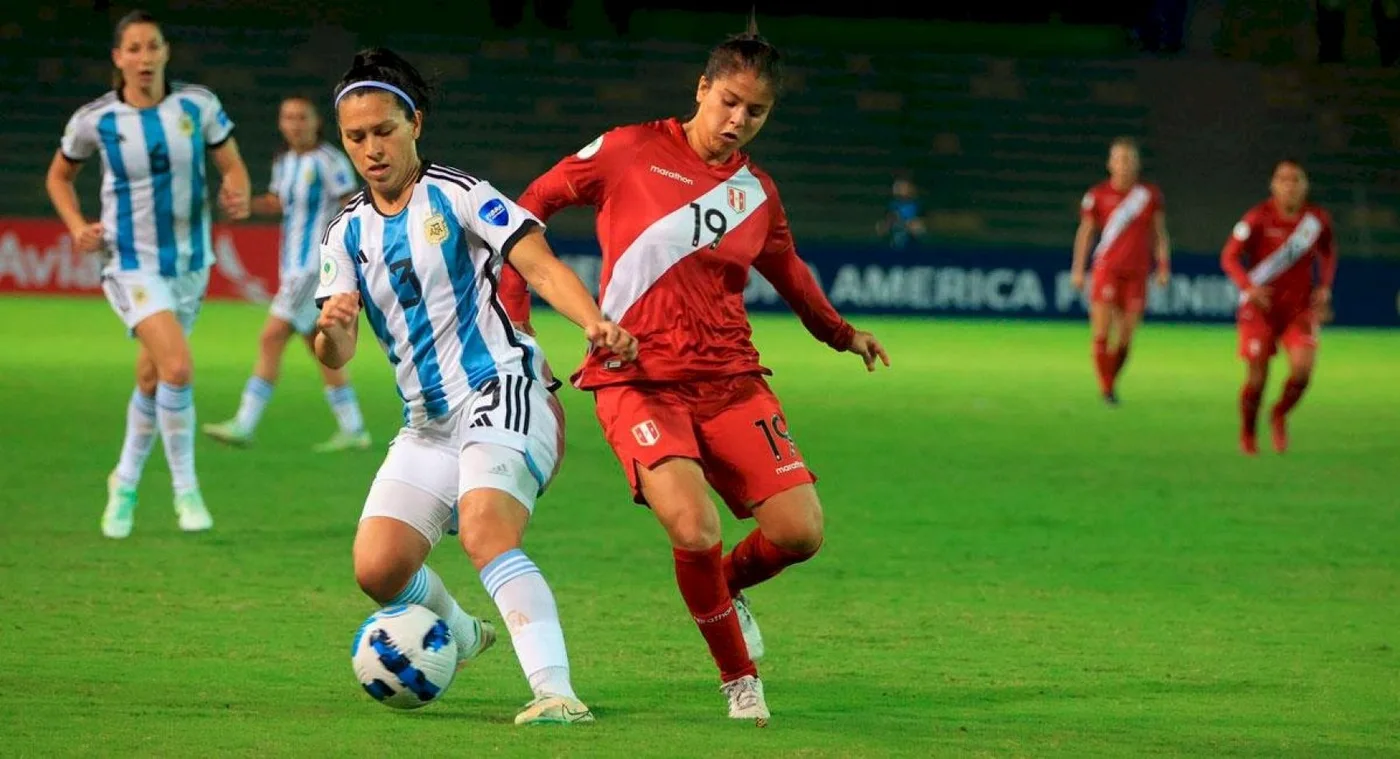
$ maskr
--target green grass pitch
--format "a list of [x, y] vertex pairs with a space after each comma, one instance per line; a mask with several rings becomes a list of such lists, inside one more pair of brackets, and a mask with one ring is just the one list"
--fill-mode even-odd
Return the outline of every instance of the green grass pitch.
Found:
[[[1328, 330], [1313, 387], [1294, 416], [1292, 452], [1247, 460], [1236, 453], [1236, 399], [1240, 373], [1231, 329], [1146, 324], [1121, 387], [1123, 407], [1109, 411], [1097, 399], [1085, 326], [857, 319], [888, 345], [895, 367], [874, 375], [809, 339], [793, 317], [756, 318], [756, 334], [797, 440], [820, 479], [829, 539], [821, 556], [750, 593], [769, 646], [763, 673], [775, 719], [765, 730], [727, 721], [714, 669], [676, 591], [663, 533], [646, 512], [630, 504], [620, 467], [602, 442], [587, 395], [565, 388], [570, 444], [560, 478], [541, 503], [526, 545], [557, 592], [580, 694], [597, 710], [596, 726], [519, 730], [510, 721], [528, 694], [508, 642], [461, 675], [442, 702], [406, 715], [377, 706], [355, 684], [347, 655], [353, 631], [372, 608], [353, 583], [349, 548], [363, 496], [401, 414], [386, 361], [370, 340], [350, 367], [377, 444], [374, 453], [319, 457], [308, 449], [333, 429], [310, 359], [295, 348], [253, 449], [229, 450], [200, 437], [197, 462], [216, 530], [192, 537], [177, 532], [162, 453], [149, 462], [132, 538], [107, 542], [97, 530], [105, 483], [120, 442], [134, 350], [101, 300], [14, 298], [0, 299], [0, 610], [0, 755], [274, 756], [421, 755], [622, 756], [1400, 756], [1400, 333]], [[265, 311], [249, 304], [209, 304], [193, 337], [199, 421], [221, 420], [234, 413]], [[457, 544], [444, 542], [431, 561], [469, 610], [496, 613]], [[573, 369], [582, 342], [566, 323], [540, 314], [542, 341], [560, 373]], [[727, 543], [747, 529], [726, 516]]]

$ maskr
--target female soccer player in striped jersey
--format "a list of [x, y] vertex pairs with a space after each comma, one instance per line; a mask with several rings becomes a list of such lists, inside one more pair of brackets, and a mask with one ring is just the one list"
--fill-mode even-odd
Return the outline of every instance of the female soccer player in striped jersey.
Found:
[[[233, 126], [216, 95], [205, 87], [165, 82], [170, 49], [156, 20], [138, 10], [123, 17], [116, 26], [112, 58], [116, 68], [114, 90], [78, 109], [69, 121], [48, 172], [46, 186], [55, 209], [68, 228], [78, 252], [103, 252], [102, 286], [108, 300], [140, 346], [136, 366], [137, 386], [129, 401], [126, 434], [118, 465], [108, 479], [108, 499], [101, 523], [105, 536], [124, 539], [131, 532], [140, 476], [159, 429], [172, 476], [179, 527], [186, 531], [208, 530], [213, 524], [197, 483], [194, 454], [195, 414], [192, 392], [192, 360], [187, 338], [202, 304], [213, 261], [206, 184], [206, 155], [211, 156], [222, 178], [218, 201], [227, 217], [240, 220], [249, 216], [249, 177], [232, 134]], [[81, 211], [73, 181], [85, 161], [96, 153], [102, 160], [101, 221], [88, 222]]]
[[336, 114], [343, 144], [367, 185], [329, 225], [321, 249], [317, 353], [324, 364], [339, 369], [354, 356], [361, 308], [393, 367], [405, 410], [405, 425], [393, 442], [366, 499], [354, 545], [355, 574], [363, 592], [382, 604], [415, 603], [431, 609], [449, 622], [464, 660], [476, 656], [494, 641], [494, 629], [463, 612], [424, 560], [444, 532], [456, 531], [510, 632], [515, 651], [535, 697], [516, 717], [516, 724], [571, 723], [593, 720], [573, 690], [562, 629], [553, 596], [538, 567], [520, 548], [536, 500], [551, 481], [563, 454], [563, 419], [541, 349], [530, 336], [516, 333], [497, 297], [497, 276], [508, 259], [553, 306], [583, 328], [592, 345], [627, 361], [635, 358], [636, 340], [602, 315], [582, 282], [550, 252], [539, 221], [486, 183], [458, 170], [420, 160], [416, 147], [430, 91], [417, 70], [390, 50], [374, 49], [359, 53], [336, 89]]
[[[269, 191], [251, 200], [254, 214], [282, 216], [278, 290], [259, 338], [259, 353], [252, 374], [245, 386], [235, 418], [203, 427], [206, 434], [222, 442], [240, 446], [249, 445], [278, 380], [283, 355], [293, 334], [301, 334], [314, 351], [315, 324], [318, 314], [314, 300], [319, 262], [319, 241], [330, 219], [346, 204], [357, 187], [354, 169], [340, 150], [320, 140], [321, 118], [309, 98], [289, 97], [280, 103], [278, 126], [287, 146], [273, 162]], [[319, 452], [369, 448], [370, 441], [356, 397], [344, 371], [319, 365], [327, 399], [340, 427], [331, 439], [314, 447]]]
[[[698, 83], [695, 115], [687, 121], [671, 119], [611, 130], [531, 183], [519, 203], [543, 220], [566, 206], [591, 205], [598, 209], [597, 230], [604, 258], [600, 292], [603, 313], [639, 337], [640, 359], [628, 365], [603, 351], [591, 351], [573, 380], [578, 387], [595, 392], [597, 417], [629, 480], [635, 501], [649, 505], [670, 538], [679, 590], [718, 667], [730, 718], [765, 722], [770, 716], [755, 663], [763, 654], [762, 640], [742, 592], [815, 555], [823, 541], [823, 517], [812, 474], [798, 449], [753, 343], [742, 296], [752, 266], [771, 282], [813, 335], [834, 349], [859, 354], [868, 370], [889, 357], [872, 334], [855, 329], [835, 311], [798, 255], [774, 181], [741, 150], [763, 127], [774, 105], [781, 79], [779, 53], [751, 30], [716, 47]], [[738, 518], [755, 518], [758, 527], [723, 557], [719, 514], [708, 493], [711, 484]], [[527, 320], [528, 295], [518, 281], [507, 301], [517, 322]]]

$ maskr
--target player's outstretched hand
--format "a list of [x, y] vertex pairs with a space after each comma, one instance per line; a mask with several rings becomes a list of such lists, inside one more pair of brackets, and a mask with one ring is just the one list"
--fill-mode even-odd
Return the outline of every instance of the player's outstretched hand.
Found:
[[101, 247], [103, 232], [103, 225], [98, 222], [85, 225], [70, 233], [73, 240], [74, 251], [81, 254], [97, 253]]
[[595, 346], [607, 349], [623, 360], [629, 362], [636, 359], [637, 353], [637, 339], [614, 322], [604, 320], [593, 324], [586, 328], [585, 333], [589, 341]]
[[332, 295], [322, 306], [317, 322], [318, 328], [324, 331], [334, 327], [348, 329], [358, 317], [360, 308], [359, 295], [354, 293]]
[[1159, 286], [1165, 287], [1170, 283], [1171, 273], [1169, 268], [1163, 266], [1156, 269], [1156, 281]]
[[1079, 291], [1084, 288], [1085, 280], [1085, 274], [1081, 271], [1073, 271], [1071, 275], [1071, 283], [1074, 290]]
[[1334, 317], [1334, 313], [1331, 305], [1332, 301], [1330, 288], [1320, 287], [1314, 290], [1311, 297], [1311, 303], [1317, 319], [1322, 324], [1330, 323]]
[[872, 333], [858, 330], [854, 333], [851, 344], [848, 350], [862, 358], [869, 372], [875, 371], [877, 357], [886, 367], [890, 367], [890, 360], [886, 351]]
[[238, 186], [225, 179], [219, 193], [219, 202], [221, 209], [230, 220], [244, 220], [250, 216], [251, 208], [251, 200], [249, 188]]

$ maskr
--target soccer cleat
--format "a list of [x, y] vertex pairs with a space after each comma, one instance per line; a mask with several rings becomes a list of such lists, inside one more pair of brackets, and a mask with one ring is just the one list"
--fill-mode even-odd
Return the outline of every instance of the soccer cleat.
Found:
[[761, 632], [751, 612], [746, 596], [742, 592], [736, 596], [732, 600], [750, 658], [754, 662], [760, 661], [766, 652]]
[[313, 451], [320, 453], [337, 452], [349, 450], [369, 450], [372, 441], [370, 434], [363, 430], [353, 433], [349, 433], [342, 430], [337, 432], [328, 440], [313, 446]]
[[459, 646], [457, 667], [459, 671], [471, 661], [493, 646], [496, 641], [496, 632], [494, 626], [489, 622], [472, 617], [476, 633], [475, 637], [476, 641], [474, 646], [465, 649]]
[[237, 447], [248, 447], [252, 442], [252, 433], [246, 430], [235, 419], [224, 422], [205, 424], [202, 428], [204, 433], [215, 440], [225, 444]]
[[1112, 408], [1115, 408], [1119, 406], [1119, 400], [1115, 390], [1111, 390], [1104, 393], [1103, 398], [1105, 404]]
[[137, 489], [121, 484], [114, 471], [108, 478], [108, 498], [101, 522], [102, 533], [106, 537], [114, 539], [122, 539], [129, 536], [133, 527], [134, 513], [137, 503]]
[[761, 681], [755, 676], [747, 675], [736, 680], [724, 683], [721, 688], [728, 701], [729, 715], [730, 719], [752, 719], [758, 727], [765, 727], [771, 715], [766, 704]]
[[205, 505], [202, 495], [199, 490], [192, 490], [184, 493], [177, 494], [175, 500], [175, 508], [178, 518], [178, 523], [181, 530], [187, 532], [197, 532], [211, 529], [213, 525], [213, 520]]
[[1256, 435], [1246, 433], [1241, 435], [1240, 441], [1240, 445], [1242, 453], [1248, 456], [1256, 456], [1258, 453], [1258, 445]]
[[1275, 414], [1271, 416], [1271, 434], [1273, 446], [1276, 452], [1281, 454], [1286, 452], [1288, 447], [1288, 436], [1286, 422], [1286, 416]]
[[578, 699], [554, 695], [544, 695], [531, 700], [515, 718], [515, 725], [559, 725], [595, 722], [594, 717], [590, 709]]

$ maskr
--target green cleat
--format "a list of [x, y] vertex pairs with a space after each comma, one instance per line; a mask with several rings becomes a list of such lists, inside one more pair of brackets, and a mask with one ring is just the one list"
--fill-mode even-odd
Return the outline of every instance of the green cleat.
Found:
[[349, 450], [369, 450], [372, 440], [370, 434], [363, 430], [353, 433], [349, 433], [342, 430], [338, 432], [325, 442], [313, 446], [313, 451], [321, 453], [339, 452]]

